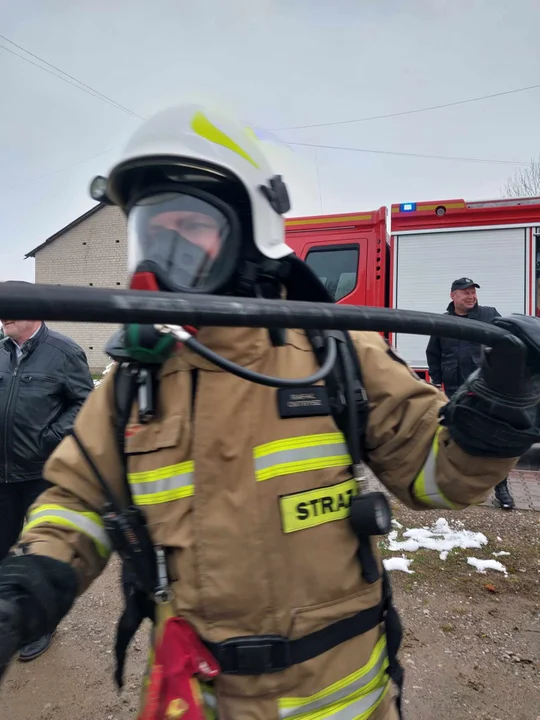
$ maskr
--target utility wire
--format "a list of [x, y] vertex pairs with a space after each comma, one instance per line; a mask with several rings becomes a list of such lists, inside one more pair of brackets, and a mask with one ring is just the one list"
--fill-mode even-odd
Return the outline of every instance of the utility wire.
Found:
[[[389, 118], [426, 112], [471, 103], [502, 96], [529, 91], [540, 88], [540, 83], [530, 86], [489, 94], [468, 99], [415, 109], [354, 119], [324, 123], [276, 128], [271, 128], [270, 131], [279, 131], [317, 128], [335, 126]], [[6, 37], [0, 34], [0, 38], [51, 68], [62, 74], [65, 78], [61, 77], [0, 44], [0, 48], [52, 75], [90, 94], [142, 121], [143, 117], [92, 87], [47, 61]], [[477, 160], [481, 162], [493, 162], [491, 161]], [[326, 146], [316, 146], [321, 148]]]
[[145, 119], [133, 111], [103, 94], [52, 64], [5, 37], [0, 34], [0, 38], [9, 43], [48, 66], [62, 75], [56, 73], [20, 54], [15, 52], [11, 49], [6, 47], [0, 43], [0, 48], [10, 53], [28, 63], [42, 70], [92, 96], [138, 119]]
[[[528, 162], [504, 160], [499, 160], [437, 155], [368, 149], [360, 148], [338, 146], [311, 144], [306, 143], [282, 142], [280, 144], [314, 148], [315, 150], [322, 149], [363, 153], [372, 154], [380, 154], [390, 156], [398, 156], [466, 162], [470, 163], [495, 164], [516, 165], [529, 166]], [[0, 187], [0, 191], [9, 190], [68, 170], [115, 150], [113, 147], [59, 169], [26, 180], [4, 188]], [[317, 174], [319, 174], [318, 156], [316, 157], [317, 169]]]
[[[14, 46], [65, 76], [65, 78], [52, 71], [0, 44], [0, 48], [92, 96], [140, 120], [145, 119], [133, 111], [98, 91], [35, 54], [0, 34], [0, 38]], [[412, 157], [477, 163], [523, 165], [528, 165], [528, 163], [519, 161], [483, 159], [390, 151], [350, 147], [304, 143], [287, 142], [282, 144], [332, 150], [396, 156]], [[473, 102], [484, 99], [539, 88], [540, 84], [533, 86], [446, 104], [396, 113], [352, 120], [315, 125], [299, 126], [280, 129], [282, 130], [312, 128], [352, 123], [423, 112], [436, 109]], [[30, 179], [24, 182], [32, 182], [70, 169], [112, 151], [113, 147], [96, 154], [65, 167]]]
[[529, 91], [540, 88], [540, 84], [529, 86], [486, 95], [458, 101], [409, 110], [354, 119], [315, 124], [275, 128], [269, 129], [272, 131], [280, 131], [319, 128], [358, 123], [420, 113], [471, 103], [502, 96]]
[[339, 146], [291, 142], [287, 141], [285, 144], [296, 146], [309, 147], [319, 149], [339, 150], [344, 151], [387, 155], [422, 158], [458, 161], [474, 163], [502, 164], [513, 165], [529, 165], [529, 162], [520, 161], [485, 159], [451, 156], [403, 152], [379, 150]]

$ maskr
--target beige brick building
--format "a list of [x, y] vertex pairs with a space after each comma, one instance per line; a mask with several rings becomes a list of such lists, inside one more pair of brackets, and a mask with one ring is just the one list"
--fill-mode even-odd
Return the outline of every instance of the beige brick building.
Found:
[[[56, 233], [25, 256], [35, 258], [35, 282], [63, 285], [75, 285], [101, 287], [126, 287], [127, 275], [127, 235], [125, 218], [117, 207], [98, 205]], [[109, 361], [102, 348], [116, 329], [117, 325], [47, 322], [49, 326], [73, 338], [86, 352], [92, 372], [100, 373]]]

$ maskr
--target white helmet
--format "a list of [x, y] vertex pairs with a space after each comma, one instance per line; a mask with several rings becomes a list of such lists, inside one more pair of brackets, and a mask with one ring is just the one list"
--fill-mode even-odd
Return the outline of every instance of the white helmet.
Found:
[[[284, 214], [291, 208], [286, 188], [280, 176], [275, 175], [254, 134], [242, 125], [217, 112], [198, 105], [185, 105], [161, 111], [142, 124], [128, 143], [120, 159], [112, 168], [107, 179], [95, 178], [91, 186], [91, 197], [120, 206], [128, 216], [128, 231], [135, 239], [130, 242], [130, 271], [145, 254], [141, 250], [142, 222], [148, 227], [148, 213], [155, 213], [157, 195], [160, 217], [171, 217], [188, 211], [209, 214], [222, 234], [231, 233], [236, 220], [226, 212], [226, 205], [239, 219], [236, 230], [244, 244], [247, 239], [266, 259], [279, 260], [292, 254], [291, 248], [286, 245]], [[188, 289], [192, 291], [213, 292], [209, 284], [201, 283], [195, 288], [195, 281], [184, 279], [167, 289], [175, 290]], [[232, 263], [231, 244], [219, 259], [220, 265]], [[201, 273], [203, 261], [197, 257], [197, 273]], [[172, 232], [171, 220], [165, 230]], [[215, 249], [213, 260], [220, 253]], [[211, 274], [207, 267], [202, 274]], [[173, 260], [178, 264], [180, 254]], [[212, 207], [212, 213], [208, 209], [208, 202]]]

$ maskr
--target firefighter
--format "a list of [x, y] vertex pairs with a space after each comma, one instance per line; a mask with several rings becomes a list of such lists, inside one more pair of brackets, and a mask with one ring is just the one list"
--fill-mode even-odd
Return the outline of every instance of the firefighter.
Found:
[[[126, 537], [140, 549], [147, 531], [156, 566], [154, 654], [150, 658], [140, 718], [204, 717], [192, 681], [197, 676], [206, 708], [221, 718], [272, 720], [349, 717], [394, 720], [398, 717], [395, 688], [402, 681], [396, 657], [400, 631], [375, 541], [366, 547], [360, 526], [355, 534], [348, 517], [359, 492], [358, 467], [351, 467], [351, 446], [336, 420], [322, 368], [335, 365], [336, 334], [326, 334], [319, 343], [309, 331], [270, 331], [259, 328], [184, 328], [142, 341], [149, 327], [126, 326], [115, 367], [89, 397], [68, 436], [49, 458], [44, 476], [53, 484], [34, 504], [19, 543], [0, 567], [0, 667], [23, 645], [55, 629], [77, 598], [106, 567], [118, 528], [135, 521]], [[325, 291], [285, 243], [283, 215], [290, 209], [283, 179], [273, 174], [256, 141], [239, 125], [204, 107], [187, 106], [163, 111], [141, 125], [102, 186], [102, 199], [121, 208], [127, 216], [131, 287], [159, 291], [255, 297], [321, 300]], [[350, 333], [362, 383], [357, 397], [365, 399], [364, 459], [388, 490], [411, 508], [461, 509], [484, 501], [539, 435], [535, 411], [540, 398], [539, 375], [525, 363], [540, 344], [537, 320], [514, 316], [496, 321], [521, 336], [485, 352], [481, 366], [449, 401], [437, 388], [418, 379], [378, 333]], [[122, 356], [146, 358], [143, 371], [154, 379], [137, 392], [120, 436], [118, 392]], [[119, 523], [110, 495], [137, 509]], [[160, 355], [157, 373], [149, 372], [156, 347]], [[365, 569], [372, 553], [376, 560], [374, 572]]]

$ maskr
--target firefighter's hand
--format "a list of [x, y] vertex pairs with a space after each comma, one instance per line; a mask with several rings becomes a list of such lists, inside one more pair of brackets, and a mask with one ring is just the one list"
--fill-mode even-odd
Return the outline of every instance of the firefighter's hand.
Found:
[[508, 407], [524, 408], [536, 406], [540, 401], [540, 321], [532, 317], [521, 315], [514, 315], [508, 317], [498, 318], [492, 323], [512, 333], [504, 341], [484, 350], [480, 370], [477, 377], [470, 384], [473, 392], [491, 402], [501, 401]]
[[21, 633], [22, 615], [21, 609], [18, 605], [16, 597], [7, 593], [5, 597], [0, 596], [0, 683], [5, 672], [12, 658], [22, 645]]
[[540, 318], [525, 315], [515, 314], [510, 316], [496, 318], [492, 323], [508, 331], [515, 337], [519, 339], [526, 348], [525, 357], [525, 368], [531, 376], [540, 375]]
[[72, 566], [49, 557], [29, 554], [9, 556], [0, 563], [0, 679], [4, 673], [12, 657], [21, 647], [53, 631], [71, 607], [76, 597], [77, 589], [77, 578]]
[[540, 441], [540, 320], [528, 316], [515, 315], [496, 319], [493, 323], [511, 332], [503, 341], [483, 350], [481, 365], [462, 385], [442, 411], [443, 422], [458, 445], [466, 452], [472, 455], [487, 457], [516, 458], [522, 455], [535, 443]]

